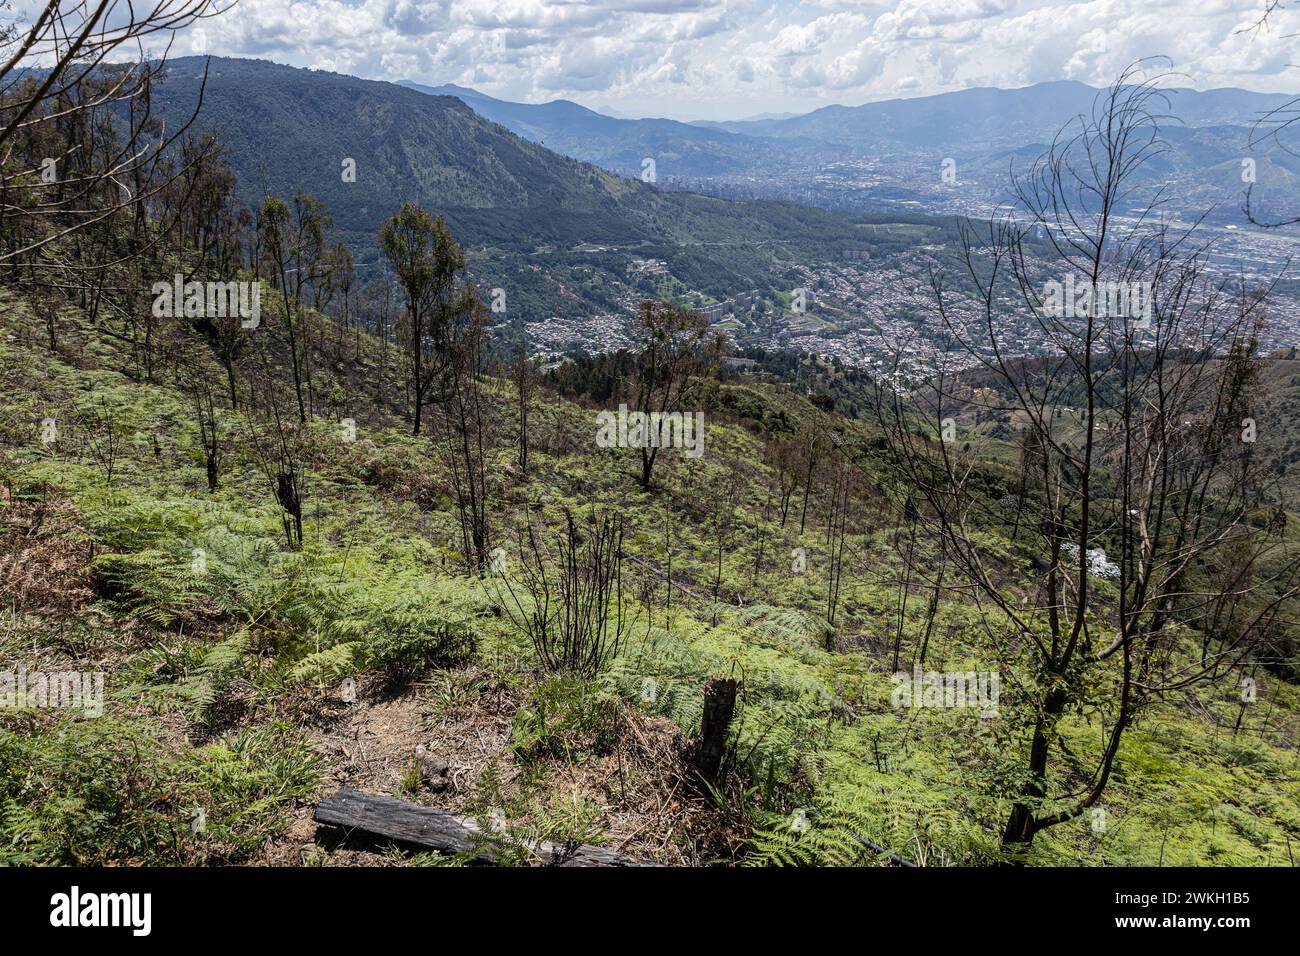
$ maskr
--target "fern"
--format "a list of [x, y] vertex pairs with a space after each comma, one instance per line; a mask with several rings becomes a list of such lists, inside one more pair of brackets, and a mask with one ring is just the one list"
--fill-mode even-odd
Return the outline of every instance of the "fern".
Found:
[[142, 694], [161, 710], [178, 710], [197, 720], [204, 720], [209, 710], [229, 684], [242, 670], [250, 639], [246, 632], [241, 631], [226, 640], [209, 647], [195, 666], [176, 681], [149, 685], [142, 688]]
[[294, 682], [316, 681], [325, 682], [333, 682], [358, 669], [364, 657], [365, 644], [361, 641], [346, 641], [308, 654], [292, 666], [289, 671], [289, 679]]
[[753, 834], [750, 852], [745, 861], [746, 865], [829, 866], [861, 865], [877, 856], [864, 842], [876, 821], [876, 814], [865, 800], [841, 794], [815, 796], [806, 807], [799, 807], [787, 814], [760, 812], [761, 822]]

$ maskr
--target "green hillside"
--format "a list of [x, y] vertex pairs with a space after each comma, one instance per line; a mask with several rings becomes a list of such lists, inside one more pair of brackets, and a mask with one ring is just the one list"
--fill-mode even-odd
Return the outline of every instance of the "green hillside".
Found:
[[[253, 61], [215, 60], [198, 132], [183, 129], [201, 66], [95, 66], [59, 90], [20, 53], [23, 72], [0, 98], [0, 807], [0, 866], [577, 864], [971, 866], [1292, 866], [1300, 830], [1299, 525], [1287, 409], [1300, 388], [1294, 353], [1260, 354], [1276, 315], [1268, 287], [1223, 281], [1195, 240], [1153, 226], [1117, 264], [1112, 232], [1152, 129], [1153, 86], [1120, 87], [1111, 109], [1043, 169], [1029, 227], [895, 215], [886, 220], [664, 192], [558, 156], [476, 116], [459, 99]], [[779, 308], [749, 306], [749, 322], [841, 333], [873, 307], [882, 342], [796, 353], [727, 339], [745, 320], [707, 302], [756, 288]], [[594, 320], [573, 354], [502, 326], [557, 316]], [[1037, 293], [1054, 276], [1084, 277], [1091, 295], [1058, 310]], [[849, 251], [892, 256], [876, 277], [826, 266]]]
[[[471, 256], [471, 267], [481, 286], [506, 289], [515, 317], [580, 316], [625, 310], [629, 304], [628, 267], [633, 259], [656, 258], [697, 291], [719, 299], [754, 289], [788, 292], [783, 265], [838, 259], [845, 250], [869, 250], [876, 256], [908, 245], [864, 227], [870, 223], [900, 220], [898, 216], [851, 216], [783, 203], [733, 202], [657, 189], [549, 151], [481, 118], [459, 99], [331, 73], [296, 69], [263, 61], [212, 58], [198, 127], [214, 132], [224, 144], [237, 179], [237, 196], [252, 209], [268, 194], [285, 198], [304, 191], [324, 201], [363, 270], [377, 266], [376, 234], [379, 224], [409, 199], [444, 216]], [[188, 117], [198, 99], [204, 59], [184, 58], [173, 61], [157, 96], [165, 115]], [[946, 234], [945, 220], [911, 217]], [[344, 181], [344, 161], [355, 160], [355, 181]]]
[[[182, 326], [169, 331], [172, 371], [148, 382], [120, 338], [90, 329], [75, 308], [60, 311], [55, 350], [24, 303], [7, 292], [0, 302], [0, 571], [6, 582], [5, 660], [106, 672], [107, 715], [92, 721], [41, 709], [0, 714], [0, 861], [35, 863], [438, 863], [396, 848], [312, 844], [311, 807], [340, 784], [507, 822], [497, 837], [504, 852], [538, 836], [598, 843], [662, 863], [872, 862], [859, 836], [924, 865], [992, 864], [1023, 741], [1015, 682], [1005, 682], [998, 718], [959, 709], [898, 709], [891, 701], [896, 640], [908, 669], [928, 634], [927, 667], [958, 671], [987, 667], [973, 608], [954, 591], [932, 609], [919, 585], [899, 612], [908, 530], [889, 470], [872, 451], [873, 431], [818, 409], [777, 382], [709, 380], [699, 398], [708, 420], [706, 454], [697, 460], [665, 452], [655, 490], [637, 484], [635, 450], [593, 448], [594, 410], [544, 387], [531, 400], [532, 460], [526, 475], [518, 469], [516, 395], [506, 379], [486, 379], [494, 543], [505, 549], [505, 576], [516, 576], [528, 520], [554, 528], [564, 507], [584, 516], [608, 506], [626, 519], [627, 583], [637, 614], [627, 640], [596, 680], [548, 672], [502, 608], [501, 577], [464, 574], [449, 463], [432, 437], [412, 437], [382, 388], [359, 392], [334, 379], [320, 354], [318, 391], [339, 396], [296, 434], [307, 479], [303, 547], [286, 548], [278, 504], [261, 466], [250, 412], [217, 408], [223, 456], [218, 490], [208, 492], [191, 388], [196, 373], [221, 379], [204, 338]], [[1294, 782], [1300, 695], [1261, 668], [1257, 703], [1240, 705], [1235, 675], [1166, 699], [1125, 736], [1102, 830], [1082, 819], [1048, 830], [1031, 847], [1030, 865], [1287, 864], [1300, 813]], [[864, 484], [845, 546], [851, 560], [833, 625], [827, 623], [828, 491], [819, 482], [800, 535], [800, 488], [784, 525], [770, 444], [826, 430], [839, 433]], [[744, 688], [728, 783], [716, 797], [686, 786], [680, 744], [698, 729], [704, 682], [715, 676], [738, 676]], [[1083, 710], [1060, 728], [1069, 753], [1051, 772], [1066, 781], [1100, 744], [1096, 720]], [[379, 386], [385, 347], [365, 336], [345, 364]], [[1022, 558], [1003, 541], [1008, 582]], [[43, 419], [56, 420], [57, 441], [42, 442]]]

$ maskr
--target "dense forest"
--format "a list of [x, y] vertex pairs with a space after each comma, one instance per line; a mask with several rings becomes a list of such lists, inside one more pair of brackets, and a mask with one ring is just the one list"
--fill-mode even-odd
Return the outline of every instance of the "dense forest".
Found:
[[[1117, 203], [1160, 139], [1151, 85], [1127, 73], [1020, 184], [1018, 219], [950, 222], [953, 275], [932, 275], [933, 313], [947, 320], [959, 293], [977, 321], [951, 319], [952, 351], [975, 359], [954, 372], [940, 355], [920, 382], [791, 351], [740, 350], [696, 311], [648, 297], [629, 310], [630, 345], [599, 354], [537, 355], [474, 273], [474, 248], [593, 239], [669, 245], [747, 231], [828, 259], [853, 239], [851, 222], [825, 213], [664, 193], [556, 156], [480, 119], [459, 101], [315, 72], [249, 66], [262, 118], [284, 133], [256, 153], [267, 174], [251, 181], [247, 126], [208, 108], [202, 60], [114, 62], [138, 38], [212, 12], [206, 0], [180, 0], [163, 18], [77, 33], [48, 21], [0, 76], [0, 702], [0, 864], [523, 864], [605, 850], [622, 861], [676, 865], [1294, 865], [1300, 708], [1294, 615], [1300, 572], [1290, 433], [1274, 404], [1300, 381], [1295, 355], [1260, 353], [1270, 291], [1211, 271], [1196, 228], [1119, 219]], [[472, 847], [430, 848], [330, 827], [317, 808], [342, 789], [448, 812], [473, 835]], [[1036, 283], [1047, 259], [1062, 273], [1148, 282], [1159, 290], [1148, 324], [1044, 311]], [[365, 149], [320, 141], [327, 124], [303, 118], [302, 105], [366, 118]], [[337, 154], [362, 156], [364, 194], [341, 199]], [[1042, 327], [1055, 351], [1025, 358], [1012, 340], [1022, 321]], [[422, 136], [448, 155], [413, 168], [407, 150]], [[304, 155], [328, 165], [330, 176], [302, 175]], [[293, 75], [280, 86], [257, 85], [258, 70]], [[79, 676], [73, 708], [55, 675]], [[736, 271], [769, 268], [751, 248]]]

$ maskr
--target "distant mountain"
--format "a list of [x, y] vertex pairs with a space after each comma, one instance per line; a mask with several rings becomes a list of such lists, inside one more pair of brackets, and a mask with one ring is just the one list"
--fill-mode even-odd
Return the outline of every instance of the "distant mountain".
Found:
[[731, 123], [739, 123], [789, 119], [804, 115], [797, 112], [764, 112], [732, 121], [698, 120], [690, 121], [690, 125], [709, 128], [719, 128], [724, 127]]
[[[242, 199], [253, 208], [265, 197], [311, 193], [324, 201], [363, 267], [378, 260], [375, 237], [380, 224], [409, 199], [447, 218], [457, 239], [469, 249], [472, 270], [483, 285], [504, 288], [532, 314], [585, 315], [626, 306], [632, 259], [659, 259], [686, 287], [718, 298], [776, 283], [773, 262], [835, 258], [848, 249], [870, 250], [892, 241], [864, 229], [863, 219], [777, 202], [731, 202], [685, 193], [667, 192], [555, 153], [479, 115], [458, 95], [432, 95], [398, 85], [244, 59], [214, 58], [198, 126], [214, 131], [227, 147]], [[188, 116], [198, 96], [203, 59], [174, 60], [156, 95], [165, 116]], [[521, 116], [565, 114], [596, 129], [617, 122], [569, 102], [520, 109]], [[355, 160], [356, 182], [343, 181], [343, 160]]]
[[[653, 159], [661, 184], [733, 198], [774, 198], [834, 209], [877, 211], [904, 209], [970, 213], [1011, 199], [1009, 171], [1027, 169], [1064, 125], [1092, 111], [1101, 91], [1079, 82], [1059, 80], [1018, 89], [979, 88], [929, 96], [823, 108], [801, 115], [769, 115], [728, 122], [616, 119], [563, 100], [542, 104], [511, 104], [462, 87], [403, 84], [433, 95], [455, 95], [479, 114], [549, 148], [624, 174], [637, 175], [645, 158]], [[1180, 213], [1195, 216], [1214, 206], [1213, 218], [1221, 223], [1243, 222], [1241, 160], [1251, 155], [1266, 176], [1256, 197], [1257, 212], [1274, 219], [1300, 204], [1300, 162], [1275, 142], [1252, 142], [1251, 125], [1294, 99], [1289, 94], [1264, 94], [1236, 89], [1168, 89], [1152, 105], [1170, 149], [1142, 170], [1149, 196], [1162, 185]], [[948, 190], [936, 173], [943, 158], [958, 162], [960, 186]]]
[[[1089, 113], [1100, 90], [1075, 81], [1055, 81], [1017, 89], [977, 88], [922, 97], [871, 102], [856, 107], [828, 106], [798, 117], [701, 124], [710, 128], [763, 137], [810, 139], [829, 144], [863, 146], [884, 144], [973, 148], [1006, 147], [1047, 140], [1075, 116]], [[1248, 126], [1271, 109], [1279, 108], [1296, 97], [1286, 94], [1264, 94], [1236, 89], [1210, 90], [1172, 89], [1165, 91], [1168, 107], [1155, 107], [1168, 115], [1169, 125], [1208, 126]]]
[[[1064, 124], [1091, 111], [1100, 90], [1076, 81], [1045, 82], [1018, 89], [978, 88], [921, 97], [871, 102], [854, 107], [833, 105], [804, 114], [759, 114], [746, 120], [680, 122], [664, 119], [618, 119], [561, 99], [542, 104], [521, 104], [497, 99], [467, 88], [451, 85], [433, 87], [403, 80], [399, 85], [431, 94], [455, 96], [486, 118], [559, 152], [622, 171], [638, 171], [643, 157], [653, 157], [685, 176], [719, 176], [742, 171], [748, 164], [789, 161], [796, 149], [801, 160], [813, 146], [857, 151], [892, 148], [944, 149], [958, 156], [1048, 142]], [[1271, 111], [1291, 103], [1297, 95], [1260, 93], [1230, 88], [1201, 91], [1185, 88], [1165, 89], [1163, 103], [1152, 104], [1166, 129], [1181, 127], [1226, 127], [1247, 129]]]
[[540, 104], [524, 104], [497, 99], [467, 88], [451, 85], [433, 87], [402, 80], [398, 85], [430, 95], [457, 97], [485, 118], [551, 150], [630, 175], [639, 175], [646, 157], [676, 175], [709, 176], [743, 172], [777, 147], [759, 137], [700, 127], [667, 119], [622, 119], [604, 115], [564, 99]]
[[641, 118], [624, 112], [606, 103], [607, 104], [597, 104], [593, 109], [598, 113], [617, 119], [634, 119]]

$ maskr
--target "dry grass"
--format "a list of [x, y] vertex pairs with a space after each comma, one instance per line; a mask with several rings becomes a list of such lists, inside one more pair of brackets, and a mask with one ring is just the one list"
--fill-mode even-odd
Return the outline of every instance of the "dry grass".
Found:
[[51, 489], [38, 500], [15, 497], [12, 488], [0, 486], [0, 591], [11, 609], [44, 613], [70, 614], [80, 612], [94, 596], [84, 571], [90, 556], [89, 541], [79, 521], [79, 513], [72, 503]]
[[[579, 800], [599, 808], [598, 824], [605, 846], [636, 858], [675, 866], [702, 863], [700, 833], [718, 829], [717, 813], [689, 782], [679, 759], [681, 744], [678, 728], [665, 718], [649, 716], [626, 704], [617, 709], [612, 746], [605, 752], [576, 759], [522, 757], [512, 748], [511, 725], [523, 697], [518, 691], [500, 687], [485, 672], [473, 670], [434, 673], [396, 695], [387, 694], [382, 682], [358, 683], [356, 703], [344, 703], [337, 689], [316, 692], [303, 717], [314, 749], [324, 757], [328, 767], [319, 792], [320, 799], [341, 787], [388, 795], [470, 816], [482, 809], [481, 781], [490, 767], [501, 793], [507, 797], [537, 795], [539, 775], [544, 779], [545, 799], [553, 806]], [[268, 847], [264, 863], [291, 865], [313, 860], [334, 865], [382, 865], [400, 862], [401, 855], [366, 846], [339, 845], [322, 854], [331, 843], [329, 829], [317, 832], [310, 806], [301, 808], [284, 839]], [[414, 791], [410, 788], [412, 765], [432, 768]], [[536, 821], [525, 817], [510, 822], [525, 825]]]

